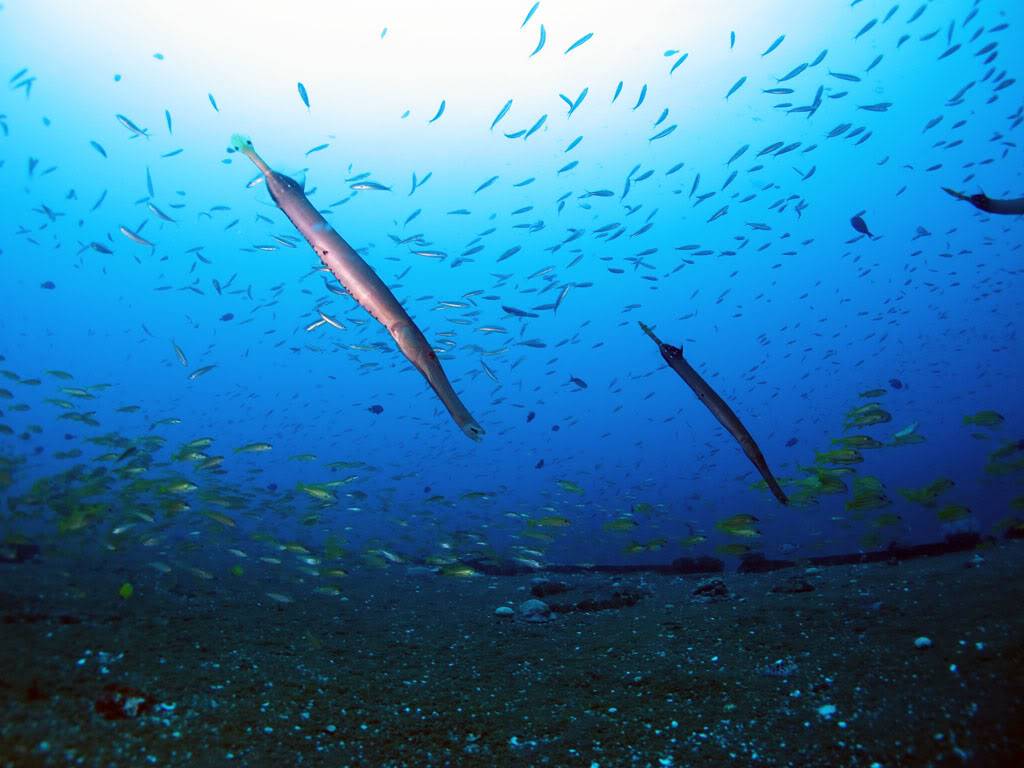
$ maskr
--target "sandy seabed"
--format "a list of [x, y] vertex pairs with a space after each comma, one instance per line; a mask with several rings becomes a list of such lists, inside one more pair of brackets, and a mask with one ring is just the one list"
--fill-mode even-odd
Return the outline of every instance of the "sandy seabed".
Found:
[[[0, 567], [0, 766], [292, 765], [337, 766], [999, 766], [1020, 765], [1024, 750], [1024, 541], [978, 551], [900, 563], [723, 576], [729, 597], [708, 603], [692, 598], [699, 576], [562, 576], [574, 589], [550, 601], [618, 585], [650, 594], [631, 608], [563, 613], [542, 624], [494, 616], [494, 608], [530, 599], [531, 577], [447, 578], [403, 568], [356, 572], [339, 582], [342, 596], [327, 596], [268, 575], [201, 579], [183, 569], [164, 575], [110, 562], [33, 562]], [[775, 593], [772, 587], [803, 578], [814, 591]], [[136, 592], [124, 600], [117, 589], [130, 576]], [[280, 604], [265, 593], [287, 592], [295, 602]]]

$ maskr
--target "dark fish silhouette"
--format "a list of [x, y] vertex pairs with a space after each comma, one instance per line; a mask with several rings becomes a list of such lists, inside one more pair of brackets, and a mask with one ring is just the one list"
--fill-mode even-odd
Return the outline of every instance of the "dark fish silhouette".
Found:
[[850, 220], [851, 225], [856, 231], [873, 239], [875, 236], [870, 231], [862, 216], [858, 214], [852, 217]]
[[384, 412], [384, 410], [382, 406], [378, 404], [374, 404], [367, 409], [371, 412], [378, 415]]
[[948, 194], [959, 200], [968, 202], [978, 209], [989, 213], [1009, 215], [1024, 215], [1024, 198], [1008, 199], [993, 199], [982, 193], [969, 196], [951, 189], [942, 187]]
[[784, 505], [788, 505], [788, 499], [771, 472], [761, 452], [753, 438], [729, 406], [684, 358], [682, 349], [663, 343], [648, 326], [641, 322], [640, 327], [658, 346], [663, 359], [687, 384], [702, 402], [737, 441], [748, 458], [761, 474], [776, 499]]

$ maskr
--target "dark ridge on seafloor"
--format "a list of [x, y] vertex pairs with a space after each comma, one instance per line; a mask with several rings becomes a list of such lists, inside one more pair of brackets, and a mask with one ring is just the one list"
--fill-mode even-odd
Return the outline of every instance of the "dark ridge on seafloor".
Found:
[[[970, 551], [982, 544], [993, 544], [996, 538], [971, 532], [948, 535], [943, 541], [914, 545], [901, 545], [894, 542], [884, 549], [875, 551], [808, 557], [797, 560], [769, 559], [762, 553], [751, 553], [743, 557], [736, 569], [737, 573], [763, 573], [801, 566], [830, 566], [887, 562], [894, 563], [907, 560]], [[665, 575], [697, 575], [722, 573], [726, 570], [724, 560], [709, 556], [680, 557], [667, 564], [612, 564], [592, 565], [552, 564], [539, 568], [531, 568], [513, 560], [482, 558], [465, 559], [461, 562], [486, 575], [495, 576], [513, 576], [543, 573], [562, 574], [602, 573], [607, 574], [653, 573]], [[33, 544], [20, 544], [0, 551], [0, 563], [20, 563], [34, 560], [41, 555], [40, 548]], [[1024, 539], [1024, 532], [1011, 528], [1005, 534], [1006, 540]]]
[[41, 553], [39, 546], [32, 544], [19, 543], [19, 544], [0, 546], [0, 563], [22, 563], [33, 559]]
[[[924, 557], [931, 557], [972, 550], [984, 543], [994, 543], [996, 539], [971, 532], [948, 535], [943, 541], [914, 545], [891, 544], [886, 548], [878, 551], [809, 557], [798, 560], [769, 559], [760, 553], [752, 553], [742, 558], [737, 573], [760, 573], [802, 566], [829, 566], [886, 562], [897, 562]], [[711, 574], [725, 572], [725, 562], [715, 557], [704, 556], [695, 558], [681, 557], [667, 564], [615, 564], [593, 565], [551, 564], [538, 569], [525, 566], [513, 560], [483, 559], [468, 559], [461, 561], [488, 576], [510, 576], [536, 574], [544, 572], [557, 574], [602, 573], [612, 574], [653, 573], [668, 575]], [[1006, 539], [1024, 538], [1024, 534], [1011, 530], [1006, 533]]]

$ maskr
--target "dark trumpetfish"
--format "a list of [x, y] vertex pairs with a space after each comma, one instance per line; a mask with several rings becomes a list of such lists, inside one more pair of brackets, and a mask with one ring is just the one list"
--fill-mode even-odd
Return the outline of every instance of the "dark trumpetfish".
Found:
[[943, 187], [947, 193], [957, 199], [969, 202], [976, 208], [989, 213], [1011, 215], [1024, 215], [1024, 198], [1010, 199], [1003, 200], [990, 198], [983, 193], [967, 195], [952, 189]]
[[485, 432], [471, 415], [454, 391], [435, 353], [421, 331], [378, 275], [330, 225], [308, 200], [301, 186], [289, 177], [274, 171], [260, 158], [247, 138], [236, 135], [232, 138], [234, 148], [248, 157], [263, 173], [268, 191], [276, 204], [308, 242], [320, 259], [359, 304], [387, 329], [406, 358], [421, 372], [463, 432], [473, 440], [479, 441]]
[[640, 326], [656, 343], [665, 362], [681, 377], [716, 418], [732, 435], [737, 441], [746, 455], [763, 477], [772, 493], [781, 504], [788, 505], [788, 499], [771, 472], [761, 452], [753, 438], [730, 407], [683, 357], [682, 349], [662, 342], [647, 325], [641, 322]]

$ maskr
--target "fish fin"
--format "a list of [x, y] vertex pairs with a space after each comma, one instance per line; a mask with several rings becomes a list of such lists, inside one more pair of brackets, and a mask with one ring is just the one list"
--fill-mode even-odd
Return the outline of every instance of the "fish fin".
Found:
[[977, 194], [966, 197], [967, 201], [980, 210], [990, 212], [986, 207], [991, 199], [982, 190]]

